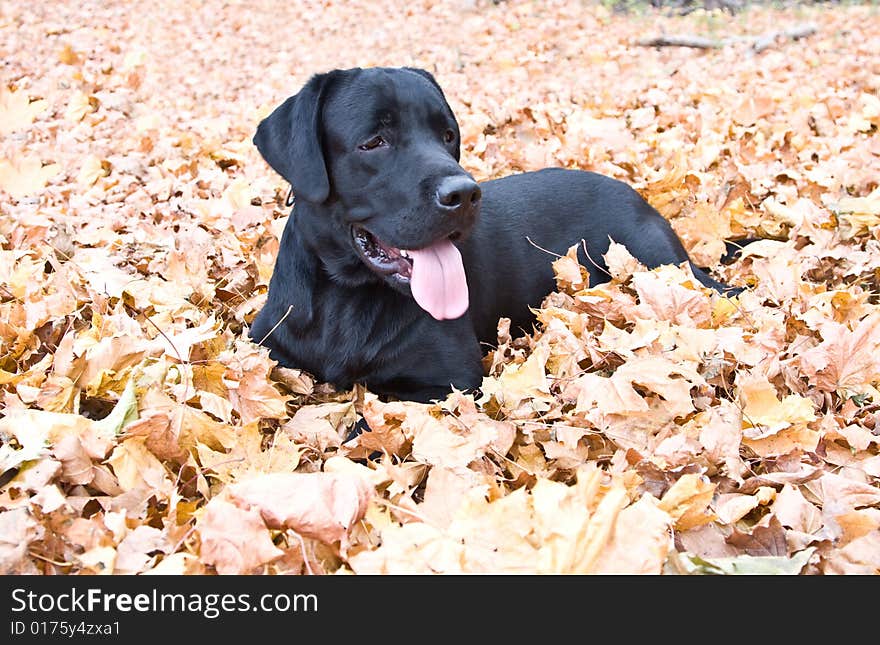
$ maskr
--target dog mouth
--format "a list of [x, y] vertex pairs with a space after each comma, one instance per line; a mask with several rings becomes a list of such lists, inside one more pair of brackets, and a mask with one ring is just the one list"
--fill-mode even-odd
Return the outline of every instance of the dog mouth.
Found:
[[411, 279], [413, 263], [409, 251], [397, 248], [384, 243], [371, 233], [362, 227], [352, 227], [352, 234], [355, 246], [365, 264], [372, 270], [382, 276], [390, 277], [402, 282], [408, 283]]
[[400, 284], [409, 286], [411, 293], [417, 304], [438, 320], [459, 318], [468, 309], [469, 299], [467, 282], [461, 255], [453, 243], [461, 237], [459, 232], [443, 237], [428, 245], [417, 249], [403, 249], [394, 247], [384, 242], [363, 227], [355, 226], [351, 229], [355, 247], [365, 265], [379, 275]]

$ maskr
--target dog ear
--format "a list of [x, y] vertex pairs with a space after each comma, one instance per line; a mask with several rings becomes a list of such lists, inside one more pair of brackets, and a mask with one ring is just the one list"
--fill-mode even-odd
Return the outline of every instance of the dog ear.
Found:
[[[424, 69], [411, 67], [404, 67], [405, 70], [416, 73], [428, 80], [439, 92], [451, 114], [453, 114], [453, 119], [455, 118], [441, 87], [432, 74]], [[460, 150], [458, 145], [455, 150], [454, 157], [456, 161], [460, 161]], [[458, 126], [456, 121], [456, 136], [460, 141], [460, 134], [458, 131]]]
[[[424, 69], [412, 67], [404, 67], [403, 69], [416, 73], [425, 78], [430, 82], [440, 91], [441, 95], [443, 95], [442, 89], [432, 74]], [[445, 101], [445, 95], [444, 98]]]
[[331, 74], [319, 74], [312, 77], [297, 94], [287, 99], [259, 124], [253, 141], [262, 156], [270, 166], [290, 183], [295, 196], [310, 202], [323, 203], [329, 195], [330, 187], [322, 147], [322, 131], [321, 116], [323, 99], [330, 84]]

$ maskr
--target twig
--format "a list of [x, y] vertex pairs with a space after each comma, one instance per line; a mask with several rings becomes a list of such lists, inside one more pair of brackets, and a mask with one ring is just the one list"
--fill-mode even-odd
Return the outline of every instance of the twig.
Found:
[[553, 256], [557, 258], [557, 259], [563, 257], [562, 255], [556, 253], [544, 248], [537, 244], [528, 236], [524, 237], [528, 242], [530, 244], [539, 250]]
[[598, 269], [604, 273], [609, 277], [613, 277], [609, 271], [599, 264], [591, 257], [587, 248], [585, 239], [581, 238], [581, 245], [588, 260]]
[[294, 532], [291, 528], [290, 533], [296, 537], [299, 542], [301, 550], [301, 553], [304, 559], [304, 565], [308, 575], [312, 576], [314, 573], [310, 565], [305, 543], [301, 535], [295, 531]]
[[66, 567], [70, 567], [75, 564], [71, 562], [67, 562], [57, 561], [41, 555], [30, 549], [28, 552], [30, 556], [43, 561], [53, 564], [57, 566]]
[[265, 340], [281, 325], [291, 312], [293, 308], [293, 305], [290, 305], [285, 313], [278, 321], [260, 340], [257, 344], [262, 345]]

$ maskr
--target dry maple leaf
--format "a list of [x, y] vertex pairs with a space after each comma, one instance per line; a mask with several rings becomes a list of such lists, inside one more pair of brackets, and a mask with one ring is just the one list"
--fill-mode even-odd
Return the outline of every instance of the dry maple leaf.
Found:
[[777, 398], [776, 390], [766, 377], [758, 373], [741, 373], [737, 376], [737, 390], [742, 406], [742, 413], [744, 425], [743, 433], [746, 438], [752, 440], [759, 440], [775, 434], [788, 427], [814, 421], [816, 418], [812, 401], [794, 394], [788, 395], [781, 400]]
[[418, 516], [425, 519], [428, 523], [439, 528], [448, 527], [467, 494], [477, 488], [487, 494], [489, 489], [489, 478], [468, 469], [451, 470], [438, 466], [430, 468], [425, 486], [423, 500], [417, 507]]
[[880, 223], [880, 187], [864, 197], [848, 197], [840, 199], [835, 206], [841, 220], [847, 225], [849, 230], [845, 233], [847, 237], [851, 237], [867, 233]]
[[675, 520], [676, 528], [680, 530], [686, 530], [713, 521], [714, 515], [707, 510], [712, 499], [716, 486], [704, 477], [697, 474], [685, 474], [665, 493], [659, 504], [660, 509], [667, 512]]
[[821, 513], [817, 507], [807, 500], [797, 487], [790, 484], [785, 484], [774, 500], [771, 510], [775, 516], [783, 526], [804, 533], [812, 534], [819, 530], [822, 525]]
[[0, 136], [29, 126], [37, 115], [48, 107], [48, 102], [42, 99], [32, 100], [28, 97], [27, 93], [22, 91], [12, 91], [4, 87], [0, 87]]
[[94, 110], [97, 102], [93, 103], [93, 98], [81, 91], [77, 91], [71, 97], [65, 111], [65, 118], [73, 122], [81, 121], [86, 115]]
[[545, 370], [545, 365], [549, 356], [549, 351], [545, 345], [539, 345], [532, 352], [523, 364], [507, 364], [498, 377], [484, 377], [481, 387], [483, 397], [479, 403], [484, 403], [493, 396], [508, 409], [512, 410], [517, 408], [524, 401], [529, 401], [536, 410], [549, 407], [553, 399], [550, 395], [550, 383]]
[[540, 479], [530, 495], [521, 489], [490, 503], [474, 489], [465, 493], [450, 523], [444, 528], [417, 521], [399, 525], [392, 523], [381, 528], [382, 546], [374, 551], [358, 553], [349, 560], [355, 571], [379, 573], [424, 572], [535, 572], [577, 573], [594, 572], [636, 573], [659, 572], [669, 547], [669, 516], [648, 499], [629, 506], [625, 488], [617, 481], [608, 488], [602, 484], [604, 475], [595, 468], [587, 468], [578, 474], [578, 483], [575, 487]]
[[843, 516], [856, 509], [864, 507], [880, 505], [880, 491], [877, 487], [830, 472], [825, 472], [817, 481], [808, 484], [808, 488], [817, 489], [821, 496], [823, 520], [826, 528], [833, 532], [836, 538], [843, 532], [837, 520], [838, 516]]
[[141, 573], [155, 562], [158, 554], [170, 552], [172, 545], [166, 535], [158, 529], [142, 524], [126, 535], [117, 547], [116, 558], [114, 564], [114, 573], [127, 574]]
[[612, 240], [606, 253], [603, 257], [608, 268], [610, 274], [616, 281], [625, 282], [637, 271], [644, 271], [645, 267], [634, 257], [629, 252], [624, 245], [616, 243]]
[[84, 160], [77, 177], [77, 182], [86, 188], [93, 185], [101, 178], [109, 175], [109, 164], [104, 160], [99, 157], [92, 155]]
[[265, 437], [256, 423], [251, 423], [239, 429], [235, 434], [235, 442], [231, 443], [231, 449], [227, 452], [222, 452], [202, 443], [195, 444], [199, 461], [203, 468], [210, 476], [224, 483], [230, 483], [257, 473], [292, 472], [299, 465], [304, 446], [298, 443], [282, 429], [277, 431], [273, 437], [271, 445], [264, 448]]
[[54, 163], [44, 165], [39, 157], [22, 155], [9, 159], [0, 157], [0, 189], [4, 190], [14, 198], [19, 199], [33, 194], [44, 188], [49, 180], [61, 171], [61, 165]]
[[801, 353], [800, 360], [802, 369], [815, 385], [825, 391], [839, 391], [845, 396], [860, 394], [873, 387], [874, 383], [880, 380], [880, 312], [873, 312], [860, 321], [851, 331], [847, 325], [831, 322], [824, 325], [821, 331], [823, 341], [818, 345]]
[[33, 566], [26, 557], [29, 543], [37, 538], [37, 524], [27, 509], [19, 509], [7, 510], [0, 514], [0, 574], [6, 575], [21, 573], [32, 573]]
[[257, 509], [243, 509], [222, 498], [214, 498], [208, 503], [195, 525], [201, 540], [200, 557], [206, 564], [213, 565], [219, 574], [239, 574], [252, 572], [256, 568], [282, 556], [283, 552], [273, 544], [268, 530]]
[[710, 300], [702, 290], [702, 285], [687, 272], [670, 265], [648, 272], [638, 272], [633, 275], [632, 284], [639, 297], [639, 316], [646, 319], [666, 320], [672, 323], [688, 327], [708, 327], [712, 322]]
[[400, 525], [394, 522], [389, 523], [381, 529], [382, 544], [379, 548], [359, 553], [349, 558], [349, 563], [357, 573], [405, 573], [524, 572], [535, 571], [536, 548], [525, 538], [531, 532], [531, 513], [528, 495], [523, 488], [491, 503], [472, 488], [464, 498], [448, 528], [444, 530], [427, 523], [416, 521]]
[[124, 491], [135, 490], [155, 491], [168, 496], [171, 491], [172, 485], [165, 467], [145, 445], [145, 437], [131, 437], [119, 443], [115, 448], [107, 460]]
[[272, 385], [269, 375], [272, 369], [267, 350], [254, 348], [241, 343], [237, 348], [234, 361], [226, 376], [226, 384], [234, 408], [239, 414], [244, 424], [266, 418], [284, 418], [286, 414], [286, 403], [289, 397], [283, 395]]
[[779, 556], [786, 557], [790, 554], [783, 528], [776, 516], [770, 515], [767, 524], [754, 527], [750, 533], [741, 532], [735, 528], [733, 532], [727, 539], [728, 543], [738, 548], [740, 552], [753, 556]]
[[561, 256], [552, 262], [552, 265], [556, 279], [557, 285], [559, 290], [571, 293], [581, 290], [589, 285], [589, 273], [579, 262], [577, 255], [578, 245], [573, 245], [568, 250], [565, 256]]
[[730, 525], [734, 524], [760, 505], [768, 502], [776, 492], [770, 487], [761, 487], [753, 494], [748, 495], [735, 493], [717, 495], [712, 504], [712, 508], [719, 522]]
[[[299, 408], [291, 419], [282, 426], [282, 430], [298, 443], [314, 447], [322, 453], [331, 448], [339, 448], [357, 418], [353, 402], [315, 404]], [[377, 434], [369, 434], [372, 439], [382, 433], [382, 423], [371, 417], [370, 426]], [[399, 445], [395, 444], [390, 451], [397, 455]], [[369, 398], [365, 405], [365, 419], [370, 405]], [[369, 446], [376, 451], [382, 448]]]
[[356, 474], [338, 473], [277, 473], [262, 475], [228, 486], [224, 492], [236, 505], [259, 511], [267, 525], [273, 528], [289, 528], [303, 536], [315, 538], [328, 543], [343, 539], [354, 523], [362, 518], [375, 491], [368, 481]]
[[596, 559], [591, 572], [598, 574], [658, 574], [662, 569], [663, 563], [672, 547], [670, 533], [671, 517], [660, 508], [654, 497], [645, 495], [619, 512], [610, 535], [608, 545], [601, 551]]
[[823, 573], [832, 574], [880, 575], [880, 530], [875, 530], [868, 534], [854, 540], [840, 549], [831, 552], [824, 560], [822, 566]]

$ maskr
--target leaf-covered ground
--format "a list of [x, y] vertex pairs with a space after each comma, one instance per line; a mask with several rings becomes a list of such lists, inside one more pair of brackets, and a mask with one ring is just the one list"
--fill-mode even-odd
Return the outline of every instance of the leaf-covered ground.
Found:
[[[5, 573], [664, 572], [877, 573], [880, 569], [880, 134], [880, 16], [876, 7], [843, 6], [667, 16], [655, 13], [620, 15], [580, 2], [228, 2], [80, 3], [0, 3], [0, 407], [0, 571]], [[527, 336], [501, 325], [480, 398], [458, 392], [439, 405], [379, 401], [367, 391], [337, 392], [296, 370], [280, 369], [244, 333], [263, 301], [285, 219], [286, 184], [261, 161], [250, 140], [257, 122], [316, 71], [361, 65], [417, 65], [435, 72], [462, 124], [464, 166], [480, 180], [553, 164], [591, 169], [629, 181], [669, 218], [698, 262], [747, 290], [736, 299], [720, 298], [675, 266], [646, 272], [619, 246], [609, 253], [613, 281], [590, 290], [573, 255], [555, 260], [559, 288], [542, 305], [537, 331]], [[638, 41], [663, 34], [703, 36], [727, 42], [718, 49], [639, 46]], [[757, 53], [755, 37], [806, 24], [817, 30], [799, 41], [781, 37]], [[758, 237], [732, 265], [719, 265], [726, 238]], [[346, 444], [343, 440], [361, 415], [374, 430]]]

